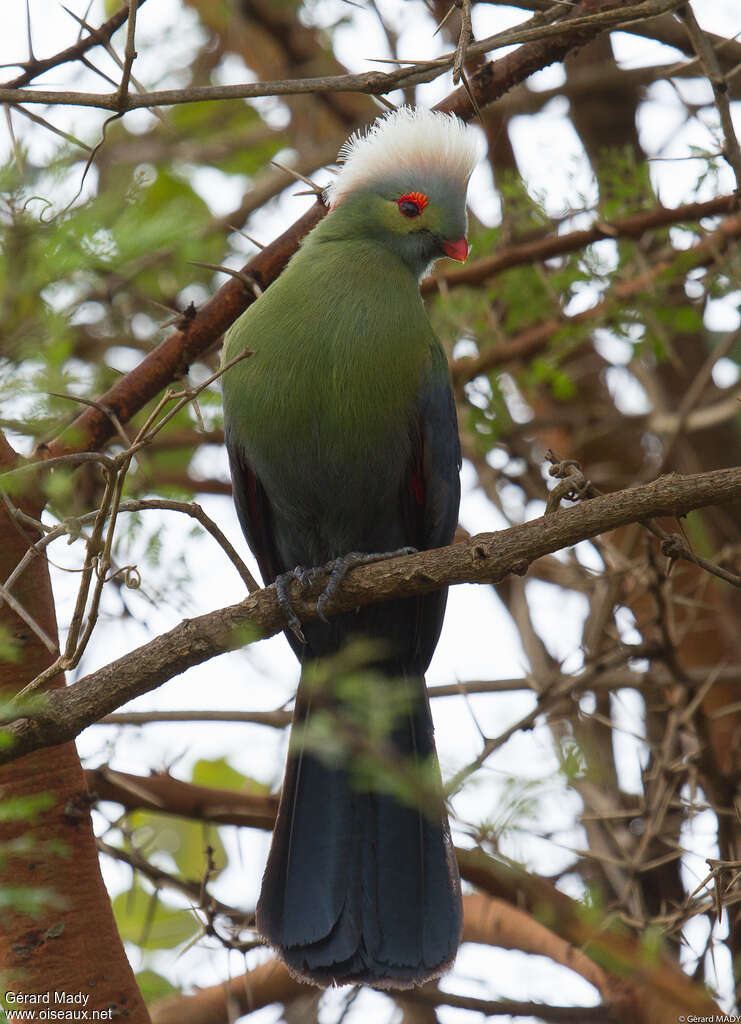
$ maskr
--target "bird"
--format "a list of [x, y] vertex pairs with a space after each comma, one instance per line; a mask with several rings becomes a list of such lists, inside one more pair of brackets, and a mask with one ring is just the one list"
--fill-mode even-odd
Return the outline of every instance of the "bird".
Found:
[[[319, 986], [363, 984], [378, 988], [411, 988], [443, 974], [455, 960], [462, 927], [460, 880], [452, 846], [424, 677], [441, 632], [448, 591], [392, 600], [328, 617], [331, 592], [320, 598], [320, 616], [300, 625], [287, 600], [287, 581], [294, 575], [304, 582], [317, 567], [330, 566], [335, 590], [348, 566], [401, 551], [433, 549], [451, 543], [458, 520], [461, 458], [455, 407], [446, 356], [424, 309], [418, 282], [441, 256], [463, 262], [468, 254], [466, 193], [479, 153], [478, 133], [451, 114], [404, 106], [383, 116], [348, 139], [338, 154], [338, 172], [326, 190], [327, 214], [305, 239], [279, 276], [236, 321], [225, 338], [222, 386], [226, 445], [238, 518], [266, 585], [276, 583], [291, 626], [285, 633], [302, 666], [278, 812], [256, 912], [256, 928], [297, 979]], [[322, 702], [310, 680], [357, 636], [373, 644], [370, 669], [389, 686], [370, 695], [393, 693], [402, 697], [382, 739], [389, 760], [433, 781], [416, 800], [379, 776], [363, 777], [362, 757], [374, 740], [363, 733], [365, 718], [340, 691]], [[349, 743], [311, 743], [312, 725], [328, 707], [339, 717], [334, 739], [349, 731]], [[247, 348], [252, 356], [234, 361]]]

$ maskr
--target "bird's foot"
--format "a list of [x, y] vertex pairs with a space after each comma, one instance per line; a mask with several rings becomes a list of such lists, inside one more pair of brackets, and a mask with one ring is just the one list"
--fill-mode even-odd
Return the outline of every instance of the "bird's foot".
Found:
[[275, 580], [276, 591], [278, 604], [284, 615], [288, 627], [302, 644], [306, 642], [301, 623], [294, 609], [288, 593], [289, 586], [294, 580], [298, 581], [301, 591], [309, 590], [319, 578], [329, 573], [329, 578], [325, 587], [317, 602], [318, 617], [324, 622], [328, 622], [325, 612], [348, 572], [355, 567], [406, 555], [416, 553], [417, 549], [413, 547], [404, 547], [393, 551], [378, 553], [368, 553], [352, 552], [337, 558], [322, 566], [310, 568], [299, 566], [278, 576]]
[[301, 622], [294, 609], [288, 594], [288, 589], [293, 579], [297, 580], [303, 592], [311, 586], [316, 570], [298, 566], [293, 569], [281, 574], [275, 579], [276, 592], [278, 604], [284, 615], [288, 627], [302, 644], [307, 642], [302, 629]]
[[348, 572], [355, 567], [406, 555], [416, 553], [417, 549], [413, 547], [404, 547], [393, 551], [377, 553], [369, 553], [351, 552], [328, 563], [321, 571], [329, 571], [329, 578], [326, 586], [317, 602], [317, 610], [319, 617], [322, 621], [327, 622], [325, 612]]

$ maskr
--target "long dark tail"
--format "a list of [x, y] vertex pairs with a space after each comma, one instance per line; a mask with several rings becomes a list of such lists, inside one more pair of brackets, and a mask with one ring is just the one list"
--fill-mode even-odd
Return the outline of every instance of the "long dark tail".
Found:
[[[385, 792], [358, 788], [350, 761], [324, 762], [318, 753], [303, 751], [297, 731], [304, 728], [310, 711], [299, 698], [289, 757], [277, 820], [257, 910], [257, 927], [297, 977], [320, 985], [362, 983], [385, 988], [409, 988], [441, 974], [454, 960], [461, 932], [460, 883], [442, 799], [426, 799], [424, 811]], [[390, 734], [394, 753], [419, 764], [435, 755], [432, 722], [423, 678], [403, 679], [411, 693], [411, 706]]]

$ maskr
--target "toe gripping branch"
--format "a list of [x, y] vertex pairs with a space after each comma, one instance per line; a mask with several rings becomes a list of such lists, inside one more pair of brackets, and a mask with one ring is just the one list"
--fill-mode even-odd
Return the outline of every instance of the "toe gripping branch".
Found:
[[415, 553], [417, 549], [413, 547], [404, 547], [393, 551], [378, 553], [368, 553], [352, 552], [332, 560], [323, 566], [308, 568], [299, 566], [278, 576], [275, 581], [277, 600], [286, 620], [287, 627], [291, 630], [301, 643], [306, 643], [300, 620], [293, 607], [288, 592], [291, 581], [297, 580], [302, 592], [311, 589], [318, 580], [328, 575], [328, 581], [317, 601], [317, 615], [322, 621], [327, 622], [326, 612], [348, 572], [356, 567]]

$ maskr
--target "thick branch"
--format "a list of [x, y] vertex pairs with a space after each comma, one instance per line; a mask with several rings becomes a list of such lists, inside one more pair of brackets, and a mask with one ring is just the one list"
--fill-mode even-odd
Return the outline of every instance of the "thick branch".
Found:
[[[284, 964], [276, 960], [270, 960], [229, 983], [200, 989], [192, 995], [176, 995], [160, 1001], [152, 1007], [153, 1024], [226, 1024], [237, 1016], [247, 1015], [273, 1002], [287, 1003], [302, 993], [317, 992], [312, 986], [304, 985], [291, 978]], [[490, 898], [481, 892], [464, 895], [464, 920], [462, 941], [513, 949], [521, 949], [549, 957], [570, 967], [600, 989], [608, 990], [610, 981], [606, 972], [531, 917], [501, 900]], [[434, 1005], [451, 1005], [488, 1014], [530, 1014], [554, 1021], [593, 1020], [609, 1020], [607, 1008], [573, 1008], [580, 1016], [569, 1015], [567, 1008], [543, 1006], [540, 1014], [539, 1004], [484, 1000], [453, 996], [440, 990], [433, 984], [404, 994], [408, 998]]]
[[[526, 76], [563, 59], [569, 51], [583, 47], [607, 29], [618, 27], [614, 17], [620, 14], [621, 26], [637, 17], [639, 21], [674, 9], [681, 4], [667, 3], [660, 11], [658, 3], [646, 0], [639, 5], [608, 4], [600, 0], [582, 0], [569, 9], [562, 21], [548, 27], [550, 32], [538, 35], [535, 29], [525, 38], [518, 50], [496, 61], [485, 64], [470, 78], [469, 87], [475, 101], [482, 107], [490, 101], [486, 98], [491, 90], [501, 90], [500, 96], [512, 86], [501, 87], [510, 80], [514, 66], [525, 70]], [[442, 103], [440, 108], [462, 116], [461, 112], [470, 108], [471, 102], [468, 88], [461, 86]], [[484, 40], [467, 48], [469, 56], [474, 56], [489, 40]]]
[[[634, 22], [624, 27], [623, 31], [659, 42], [676, 49], [690, 57], [694, 55], [692, 42], [684, 24], [670, 13]], [[719, 59], [724, 72], [737, 71], [741, 58], [741, 43], [734, 37], [728, 38], [707, 32], [706, 36], [709, 40]], [[552, 5], [552, 0], [508, 0], [508, 5], [531, 11], [547, 11]], [[491, 3], [498, 4], [501, 0], [477, 0], [478, 3]]]
[[[690, 476], [668, 475], [650, 484], [594, 498], [579, 505], [503, 531], [475, 536], [468, 542], [374, 564], [350, 572], [331, 608], [333, 614], [396, 597], [409, 597], [431, 592], [447, 585], [466, 582], [494, 583], [513, 573], [524, 574], [533, 560], [625, 524], [656, 516], [679, 517], [704, 506], [741, 500], [741, 467]], [[285, 627], [273, 586], [235, 605], [182, 622], [175, 628], [59, 692], [47, 695], [48, 705], [35, 719], [23, 718], [7, 727], [13, 743], [0, 749], [0, 764], [40, 747], [64, 742], [134, 697], [150, 691], [186, 669], [257, 638], [270, 636]], [[301, 593], [296, 583], [291, 595], [298, 615], [307, 620], [317, 617], [316, 599], [324, 582], [317, 583], [311, 595]]]
[[[516, 889], [518, 880], [527, 886], [526, 875], [483, 856], [476, 863], [461, 850], [464, 865], [471, 859], [470, 871], [490, 886], [492, 876], [508, 879], [513, 899], [489, 898], [481, 892], [464, 895], [463, 941], [545, 955], [581, 974], [599, 989], [609, 1006], [582, 1011], [575, 1007], [571, 1018], [559, 1008], [544, 1007], [543, 1020], [607, 1019], [634, 1024], [674, 1024], [680, 1012], [717, 1014], [717, 1005], [675, 966], [659, 959], [648, 957], [640, 941], [629, 935], [620, 936], [619, 946], [613, 945], [614, 930], [600, 935], [596, 927], [589, 924], [585, 906], [556, 891], [546, 880], [533, 879], [541, 901], [528, 912], [512, 904], [521, 893]], [[225, 1024], [234, 1016], [246, 1015], [272, 1002], [287, 1003], [301, 993], [314, 990], [293, 980], [281, 962], [272, 959], [228, 984], [204, 988], [190, 996], [174, 996], [155, 1004], [152, 1009], [153, 1024], [179, 1024], [183, 1022]], [[489, 1014], [524, 1013], [541, 1016], [535, 1004], [497, 1003], [447, 995], [433, 985], [417, 990], [409, 997], [435, 1005], [451, 1005]], [[592, 958], [597, 944], [586, 954], [536, 919], [549, 914], [552, 899], [557, 906], [557, 923], [567, 911], [583, 923], [582, 932], [595, 937], [609, 959], [603, 968]], [[617, 960], [608, 956], [617, 947], [623, 955]], [[629, 951], [631, 966], [625, 964], [625, 951]], [[659, 993], [653, 991], [653, 984], [658, 984]], [[487, 879], [487, 867], [494, 873]]]
[[582, 904], [561, 892], [548, 880], [487, 856], [482, 850], [459, 850], [457, 855], [462, 877], [485, 892], [547, 921], [549, 930], [572, 944], [576, 951], [584, 951], [593, 963], [602, 965], [609, 974], [609, 986], [600, 990], [612, 1003], [618, 1019], [641, 1024], [675, 1024], [681, 1014], [718, 1014], [718, 1006], [702, 987], [697, 985], [664, 955], [649, 955], [641, 939], [617, 924], [606, 925], [603, 914], [591, 915]]
[[146, 778], [115, 771], [105, 766], [85, 772], [90, 793], [94, 798], [116, 802], [131, 809], [140, 808], [171, 814], [215, 824], [227, 824], [271, 830], [273, 826], [277, 807], [277, 797], [207, 787], [179, 780], [167, 773], [155, 773]]

